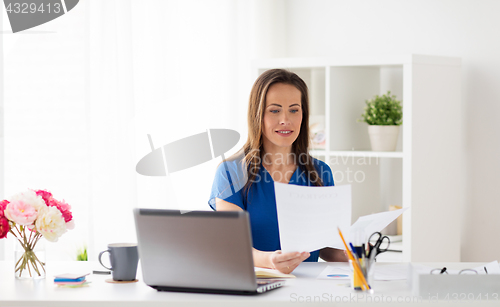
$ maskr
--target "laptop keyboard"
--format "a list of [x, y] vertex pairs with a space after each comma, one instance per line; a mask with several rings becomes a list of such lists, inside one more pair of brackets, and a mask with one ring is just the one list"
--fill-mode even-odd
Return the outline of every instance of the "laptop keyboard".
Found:
[[265, 292], [269, 290], [275, 289], [280, 287], [283, 286], [284, 282], [281, 280], [277, 280], [271, 279], [273, 280], [257, 280], [257, 286], [258, 284], [257, 292], [261, 293]]

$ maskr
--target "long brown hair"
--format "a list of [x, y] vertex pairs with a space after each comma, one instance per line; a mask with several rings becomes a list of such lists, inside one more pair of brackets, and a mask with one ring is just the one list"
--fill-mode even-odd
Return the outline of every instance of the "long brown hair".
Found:
[[302, 120], [299, 134], [292, 146], [292, 154], [294, 154], [295, 162], [304, 173], [312, 184], [316, 186], [322, 186], [323, 183], [314, 166], [312, 158], [308, 153], [309, 145], [309, 104], [308, 89], [306, 83], [296, 74], [287, 70], [281, 69], [272, 69], [266, 71], [259, 76], [253, 85], [250, 95], [248, 109], [248, 138], [242, 149], [248, 174], [248, 179], [243, 190], [247, 194], [256, 176], [259, 172], [263, 153], [263, 125], [264, 111], [266, 104], [266, 97], [268, 90], [273, 84], [278, 83], [290, 84], [297, 88], [301, 93], [301, 98]]

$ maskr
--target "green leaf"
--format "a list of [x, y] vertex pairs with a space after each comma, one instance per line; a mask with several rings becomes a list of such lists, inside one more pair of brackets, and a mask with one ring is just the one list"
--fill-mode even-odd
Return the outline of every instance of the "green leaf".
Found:
[[387, 94], [381, 95], [383, 96], [376, 95], [371, 99], [365, 100], [364, 114], [360, 114], [362, 118], [357, 121], [368, 123], [370, 125], [402, 125], [402, 110], [401, 101], [397, 100], [395, 95], [389, 95], [392, 93], [388, 90]]

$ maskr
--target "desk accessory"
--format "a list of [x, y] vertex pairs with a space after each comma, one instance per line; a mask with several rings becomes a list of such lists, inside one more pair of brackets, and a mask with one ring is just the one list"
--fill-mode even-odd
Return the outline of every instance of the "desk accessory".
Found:
[[369, 238], [369, 243], [373, 239], [375, 243], [371, 246], [369, 245], [370, 247], [369, 252], [367, 257], [370, 258], [373, 253], [375, 258], [378, 254], [388, 251], [390, 243], [390, 240], [388, 236], [384, 236], [379, 232], [374, 232]]
[[66, 283], [60, 284], [56, 283], [59, 288], [77, 288], [88, 287], [91, 282], [87, 281], [83, 281], [85, 282], [75, 283]]
[[[477, 268], [457, 270], [452, 270], [448, 267], [436, 268], [430, 268], [422, 265], [414, 264], [410, 264], [410, 277], [409, 281], [414, 295], [418, 295], [425, 299], [428, 298], [443, 300], [458, 300], [471, 299], [475, 300], [484, 299], [497, 299], [500, 295], [500, 274], [489, 274], [483, 269], [491, 264]], [[495, 262], [497, 267], [498, 273], [498, 263]]]
[[[112, 244], [108, 244], [108, 249], [99, 253], [98, 259], [101, 265], [112, 272], [113, 280], [118, 281], [133, 281], [136, 279], [136, 275], [139, 257], [138, 251], [137, 244], [133, 243], [116, 243]], [[108, 267], [103, 264], [101, 258], [105, 252], [109, 253], [111, 267]]]
[[82, 278], [72, 279], [58, 278], [54, 278], [54, 282], [58, 282], [62, 283], [65, 282], [69, 282], [73, 283], [85, 281], [85, 277], [80, 277]]
[[66, 273], [62, 274], [54, 275], [54, 278], [57, 279], [71, 279], [71, 280], [84, 278], [86, 276], [90, 274], [90, 273], [77, 274], [73, 273]]
[[108, 283], [121, 284], [134, 283], [138, 282], [138, 279], [130, 280], [121, 280], [123, 281], [111, 279], [107, 279], [104, 281]]
[[54, 276], [54, 284], [58, 285], [59, 286], [78, 287], [85, 286], [90, 282], [86, 281], [86, 276], [90, 274], [88, 273], [82, 274], [66, 273], [65, 274], [61, 274], [57, 275]]
[[[361, 281], [359, 288], [361, 290], [367, 290], [371, 289], [367, 282], [360, 266], [359, 261], [355, 258], [353, 254], [348, 247], [340, 228], [338, 228], [338, 231], [344, 245], [351, 265], [352, 265], [353, 269], [353, 275]], [[355, 290], [358, 286], [353, 283]], [[353, 282], [355, 280], [353, 277]]]
[[6, 238], [8, 234], [12, 235], [20, 244], [16, 245], [15, 250], [15, 274], [16, 278], [45, 278], [45, 261], [44, 238], [49, 241], [56, 242], [60, 236], [70, 229], [74, 229], [74, 224], [70, 205], [63, 201], [56, 200], [49, 191], [41, 190], [32, 190], [30, 189], [12, 196], [9, 200], [0, 201], [0, 239]]

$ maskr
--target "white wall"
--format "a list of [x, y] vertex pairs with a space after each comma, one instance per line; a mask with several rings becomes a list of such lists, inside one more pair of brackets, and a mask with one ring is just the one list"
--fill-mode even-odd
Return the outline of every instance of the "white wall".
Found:
[[500, 228], [498, 220], [500, 216], [498, 177], [500, 170], [500, 123], [497, 116], [500, 111], [500, 88], [497, 84], [500, 79], [500, 42], [498, 38], [500, 1], [413, 0], [405, 1], [392, 0], [376, 1], [344, 1], [292, 0], [287, 3], [286, 26], [286, 52], [280, 56], [293, 57], [304, 57], [367, 54], [400, 54], [411, 53], [462, 57], [463, 105], [464, 115], [465, 165], [455, 166], [462, 169], [466, 180], [466, 207], [463, 214], [462, 241], [462, 261], [488, 261], [500, 258], [500, 245], [495, 243]]
[[[155, 148], [210, 128], [237, 129], [241, 134], [240, 148], [246, 138], [246, 105], [252, 82], [251, 58], [275, 56], [285, 50], [285, 2], [260, 0], [163, 1], [159, 0], [120, 0], [84, 0], [65, 16], [21, 33], [12, 34], [5, 10], [0, 5], [0, 24], [6, 31], [0, 34], [0, 111], [5, 105], [5, 123], [0, 112], [0, 201], [27, 188], [43, 188], [52, 191], [57, 199], [65, 199], [72, 207], [76, 228], [66, 234], [55, 244], [47, 244], [47, 258], [51, 260], [73, 260], [77, 248], [87, 244], [90, 261], [95, 259], [99, 251], [104, 249], [107, 243], [136, 241], [131, 212], [132, 206], [151, 207], [167, 207], [211, 210], [207, 203], [216, 166], [220, 161], [172, 174], [170, 182], [164, 177], [148, 177], [135, 174], [135, 163], [151, 150], [146, 134], [151, 134]], [[0, 240], [0, 259], [12, 260], [15, 241], [9, 236], [9, 240]], [[1, 138], [5, 124], [5, 146]], [[172, 199], [178, 197], [174, 207]], [[5, 155], [5, 167], [1, 164]]]

